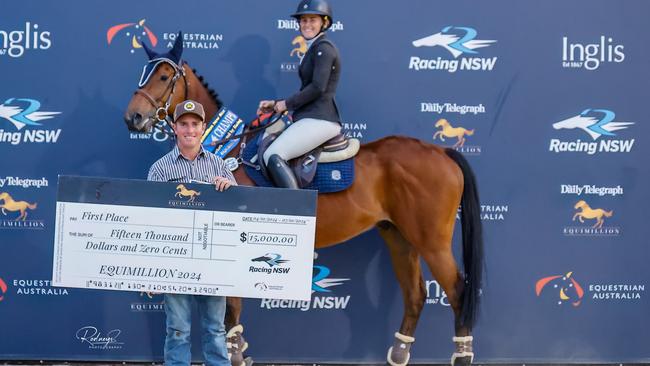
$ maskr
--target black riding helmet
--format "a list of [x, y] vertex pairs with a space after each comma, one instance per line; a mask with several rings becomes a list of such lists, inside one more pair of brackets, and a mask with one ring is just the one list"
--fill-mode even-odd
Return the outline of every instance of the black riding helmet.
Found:
[[293, 17], [299, 20], [301, 15], [312, 14], [320, 15], [324, 20], [327, 26], [322, 29], [326, 30], [332, 25], [333, 21], [331, 8], [328, 3], [324, 0], [301, 0], [297, 8], [296, 12], [291, 15]]

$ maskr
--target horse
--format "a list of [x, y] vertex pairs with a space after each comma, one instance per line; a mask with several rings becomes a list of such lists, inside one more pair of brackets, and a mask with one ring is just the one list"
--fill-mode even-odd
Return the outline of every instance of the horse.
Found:
[[466, 129], [462, 127], [452, 127], [449, 122], [445, 119], [441, 119], [436, 122], [435, 127], [437, 128], [441, 127], [441, 130], [434, 133], [433, 138], [434, 141], [439, 135], [441, 141], [445, 142], [444, 137], [456, 137], [458, 140], [453, 147], [454, 148], [463, 146], [466, 140], [465, 135], [470, 136], [474, 134], [474, 129], [470, 130]]
[[193, 202], [197, 196], [201, 195], [199, 191], [187, 189], [183, 184], [179, 184], [176, 188], [179, 192], [175, 193], [175, 197], [189, 197], [188, 202]]
[[0, 195], [0, 200], [4, 200], [4, 204], [0, 205], [3, 215], [6, 215], [5, 209], [11, 211], [20, 211], [20, 215], [14, 221], [18, 221], [20, 220], [25, 221], [27, 214], [27, 209], [33, 210], [37, 208], [37, 203], [31, 204], [25, 201], [16, 201], [6, 192], [2, 192]]
[[597, 219], [596, 223], [591, 228], [601, 228], [604, 222], [604, 217], [612, 217], [613, 213], [613, 210], [607, 211], [599, 208], [597, 209], [592, 209], [584, 200], [580, 200], [575, 204], [574, 209], [578, 210], [579, 208], [580, 211], [574, 214], [572, 221], [574, 221], [577, 217], [581, 223], [585, 223], [583, 219]]
[[[323, 248], [341, 243], [376, 227], [388, 248], [395, 273], [402, 292], [404, 311], [400, 326], [387, 356], [387, 362], [392, 365], [408, 365], [416, 326], [426, 299], [426, 294], [420, 259], [424, 260], [429, 270], [445, 291], [453, 310], [455, 335], [452, 340], [456, 347], [450, 362], [455, 366], [472, 364], [473, 356], [471, 331], [477, 321], [483, 270], [483, 244], [477, 183], [473, 171], [465, 158], [457, 150], [437, 146], [404, 136], [390, 136], [362, 145], [355, 159], [355, 173], [358, 177], [346, 191], [318, 195], [316, 221], [315, 248]], [[214, 116], [222, 105], [217, 95], [187, 62], [181, 62], [182, 43], [177, 41], [171, 50], [161, 55], [144, 46], [149, 59], [150, 75], [144, 75], [125, 112], [125, 122], [131, 131], [150, 132], [156, 122], [168, 118], [177, 104], [188, 98], [202, 103], [207, 116]], [[226, 325], [228, 341], [238, 348], [229, 348], [233, 365], [243, 365], [242, 350], [248, 346], [242, 339], [243, 328], [239, 322], [241, 311], [241, 299], [229, 297], [227, 303]], [[452, 252], [452, 236], [459, 205], [461, 209], [463, 274], [459, 270]], [[239, 185], [254, 185], [241, 167], [233, 173]], [[238, 156], [240, 145], [228, 155]]]

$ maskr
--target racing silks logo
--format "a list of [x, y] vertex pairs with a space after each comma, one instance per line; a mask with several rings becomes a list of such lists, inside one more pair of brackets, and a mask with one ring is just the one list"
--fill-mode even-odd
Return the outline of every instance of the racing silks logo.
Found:
[[158, 39], [152, 31], [148, 27], [144, 25], [146, 19], [143, 19], [136, 23], [125, 23], [116, 25], [109, 28], [106, 35], [107, 37], [107, 43], [110, 45], [117, 34], [123, 32], [126, 37], [130, 38], [131, 48], [130, 52], [133, 54], [136, 49], [142, 48], [142, 42], [144, 37], [147, 38], [151, 46], [155, 47], [158, 43]]
[[455, 149], [460, 152], [470, 155], [477, 155], [481, 153], [481, 146], [464, 146], [468, 136], [473, 136], [475, 132], [475, 129], [469, 129], [459, 126], [454, 127], [447, 119], [440, 119], [435, 123], [435, 127], [440, 129], [433, 134], [433, 138], [434, 142], [438, 138], [443, 142], [445, 142], [445, 138], [455, 138], [456, 142], [451, 146], [448, 147]]
[[572, 276], [572, 272], [569, 272], [564, 275], [557, 275], [545, 277], [537, 281], [535, 285], [535, 293], [539, 298], [543, 292], [550, 292], [557, 295], [552, 296], [556, 299], [557, 305], [561, 305], [565, 303], [570, 303], [574, 307], [579, 306], [584, 296], [584, 291], [582, 287]]

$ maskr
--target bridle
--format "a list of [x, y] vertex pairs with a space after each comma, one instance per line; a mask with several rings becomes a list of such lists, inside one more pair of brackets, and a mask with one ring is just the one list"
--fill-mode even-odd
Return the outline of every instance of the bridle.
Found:
[[[158, 129], [162, 132], [173, 137], [173, 133], [164, 128], [166, 123], [168, 128], [171, 128], [172, 119], [168, 112], [169, 107], [175, 92], [177, 82], [182, 76], [185, 88], [183, 101], [187, 99], [189, 84], [186, 75], [183, 62], [176, 63], [170, 59], [166, 58], [154, 58], [145, 65], [138, 86], [139, 87], [133, 94], [140, 95], [152, 105], [155, 110], [154, 114], [148, 117], [156, 119], [152, 127]], [[155, 99], [142, 88], [146, 85], [156, 69], [161, 63], [165, 63], [171, 66], [174, 70], [174, 74], [167, 86], [159, 98]]]

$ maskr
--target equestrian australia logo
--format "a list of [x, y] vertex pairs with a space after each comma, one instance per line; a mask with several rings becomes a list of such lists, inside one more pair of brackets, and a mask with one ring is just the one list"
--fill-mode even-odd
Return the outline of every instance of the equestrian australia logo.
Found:
[[119, 34], [129, 41], [131, 46], [130, 53], [134, 54], [136, 49], [142, 48], [142, 42], [145, 37], [150, 45], [154, 47], [158, 44], [158, 40], [156, 36], [148, 27], [144, 25], [146, 19], [142, 19], [136, 23], [125, 23], [116, 25], [109, 28], [106, 35], [108, 44], [111, 45], [115, 37]]
[[455, 144], [447, 146], [454, 149], [460, 152], [469, 155], [479, 155], [481, 152], [481, 146], [475, 146], [465, 145], [467, 138], [473, 136], [475, 132], [475, 129], [469, 129], [459, 126], [454, 127], [447, 119], [439, 119], [434, 125], [438, 130], [433, 135], [433, 139], [434, 143], [438, 139], [443, 142], [447, 142], [445, 138], [456, 138]]
[[[17, 145], [21, 143], [57, 143], [61, 129], [53, 130], [38, 128], [44, 124], [39, 121], [53, 118], [62, 112], [56, 112], [40, 111], [41, 103], [37, 100], [29, 98], [14, 98], [13, 97], [5, 100], [0, 106], [0, 144], [4, 143], [13, 145]], [[7, 124], [1, 123], [3, 120], [9, 122], [16, 130], [11, 129], [7, 130]]]
[[579, 114], [555, 123], [551, 126], [556, 130], [571, 129], [577, 129], [587, 134], [591, 140], [583, 141], [579, 139], [572, 141], [563, 141], [559, 139], [551, 139], [549, 147], [549, 151], [557, 153], [568, 152], [579, 152], [591, 155], [598, 153], [627, 153], [631, 151], [635, 141], [634, 139], [614, 139], [618, 136], [614, 131], [625, 130], [635, 124], [635, 122], [626, 122], [614, 121], [616, 116], [613, 111], [605, 109], [586, 109]]
[[2, 301], [8, 289], [8, 287], [2, 278], [0, 278], [0, 301]]
[[7, 55], [12, 58], [18, 58], [23, 56], [27, 50], [46, 50], [52, 47], [52, 44], [51, 32], [42, 30], [38, 24], [29, 22], [25, 22], [24, 28], [20, 30], [11, 30], [9, 31], [0, 29], [0, 57]]
[[476, 39], [478, 33], [474, 28], [459, 26], [446, 26], [439, 32], [429, 36], [418, 39], [412, 42], [412, 45], [417, 48], [424, 47], [438, 47], [443, 48], [451, 54], [452, 58], [444, 57], [440, 56], [435, 59], [427, 59], [416, 56], [412, 56], [409, 61], [409, 69], [418, 71], [423, 70], [442, 70], [453, 73], [459, 70], [464, 71], [492, 71], [497, 61], [497, 57], [487, 58], [473, 56], [480, 54], [476, 49], [487, 47], [498, 41], [494, 40], [484, 40]]
[[0, 192], [0, 211], [2, 215], [0, 218], [0, 229], [44, 229], [44, 224], [43, 220], [35, 220], [31, 219], [27, 220], [27, 218], [33, 211], [37, 209], [37, 203], [14, 199], [8, 192]]
[[560, 306], [566, 303], [570, 303], [574, 307], [579, 306], [584, 296], [585, 292], [582, 287], [572, 276], [572, 271], [564, 275], [557, 275], [545, 277], [537, 281], [535, 285], [535, 292], [538, 298], [544, 293], [551, 293], [550, 299]]
[[179, 200], [172, 200], [168, 201], [169, 205], [173, 207], [177, 207], [196, 208], [205, 207], [205, 202], [197, 201], [197, 197], [201, 195], [200, 191], [189, 189], [183, 184], [178, 184], [176, 187], [176, 191], [174, 195], [175, 198], [179, 198]]
[[613, 217], [614, 211], [601, 208], [593, 208], [584, 200], [578, 200], [574, 206], [574, 214], [572, 218], [573, 222], [578, 222], [585, 225], [577, 226], [564, 227], [563, 230], [564, 235], [569, 236], [619, 236], [621, 231], [620, 227], [604, 226], [605, 220]]

